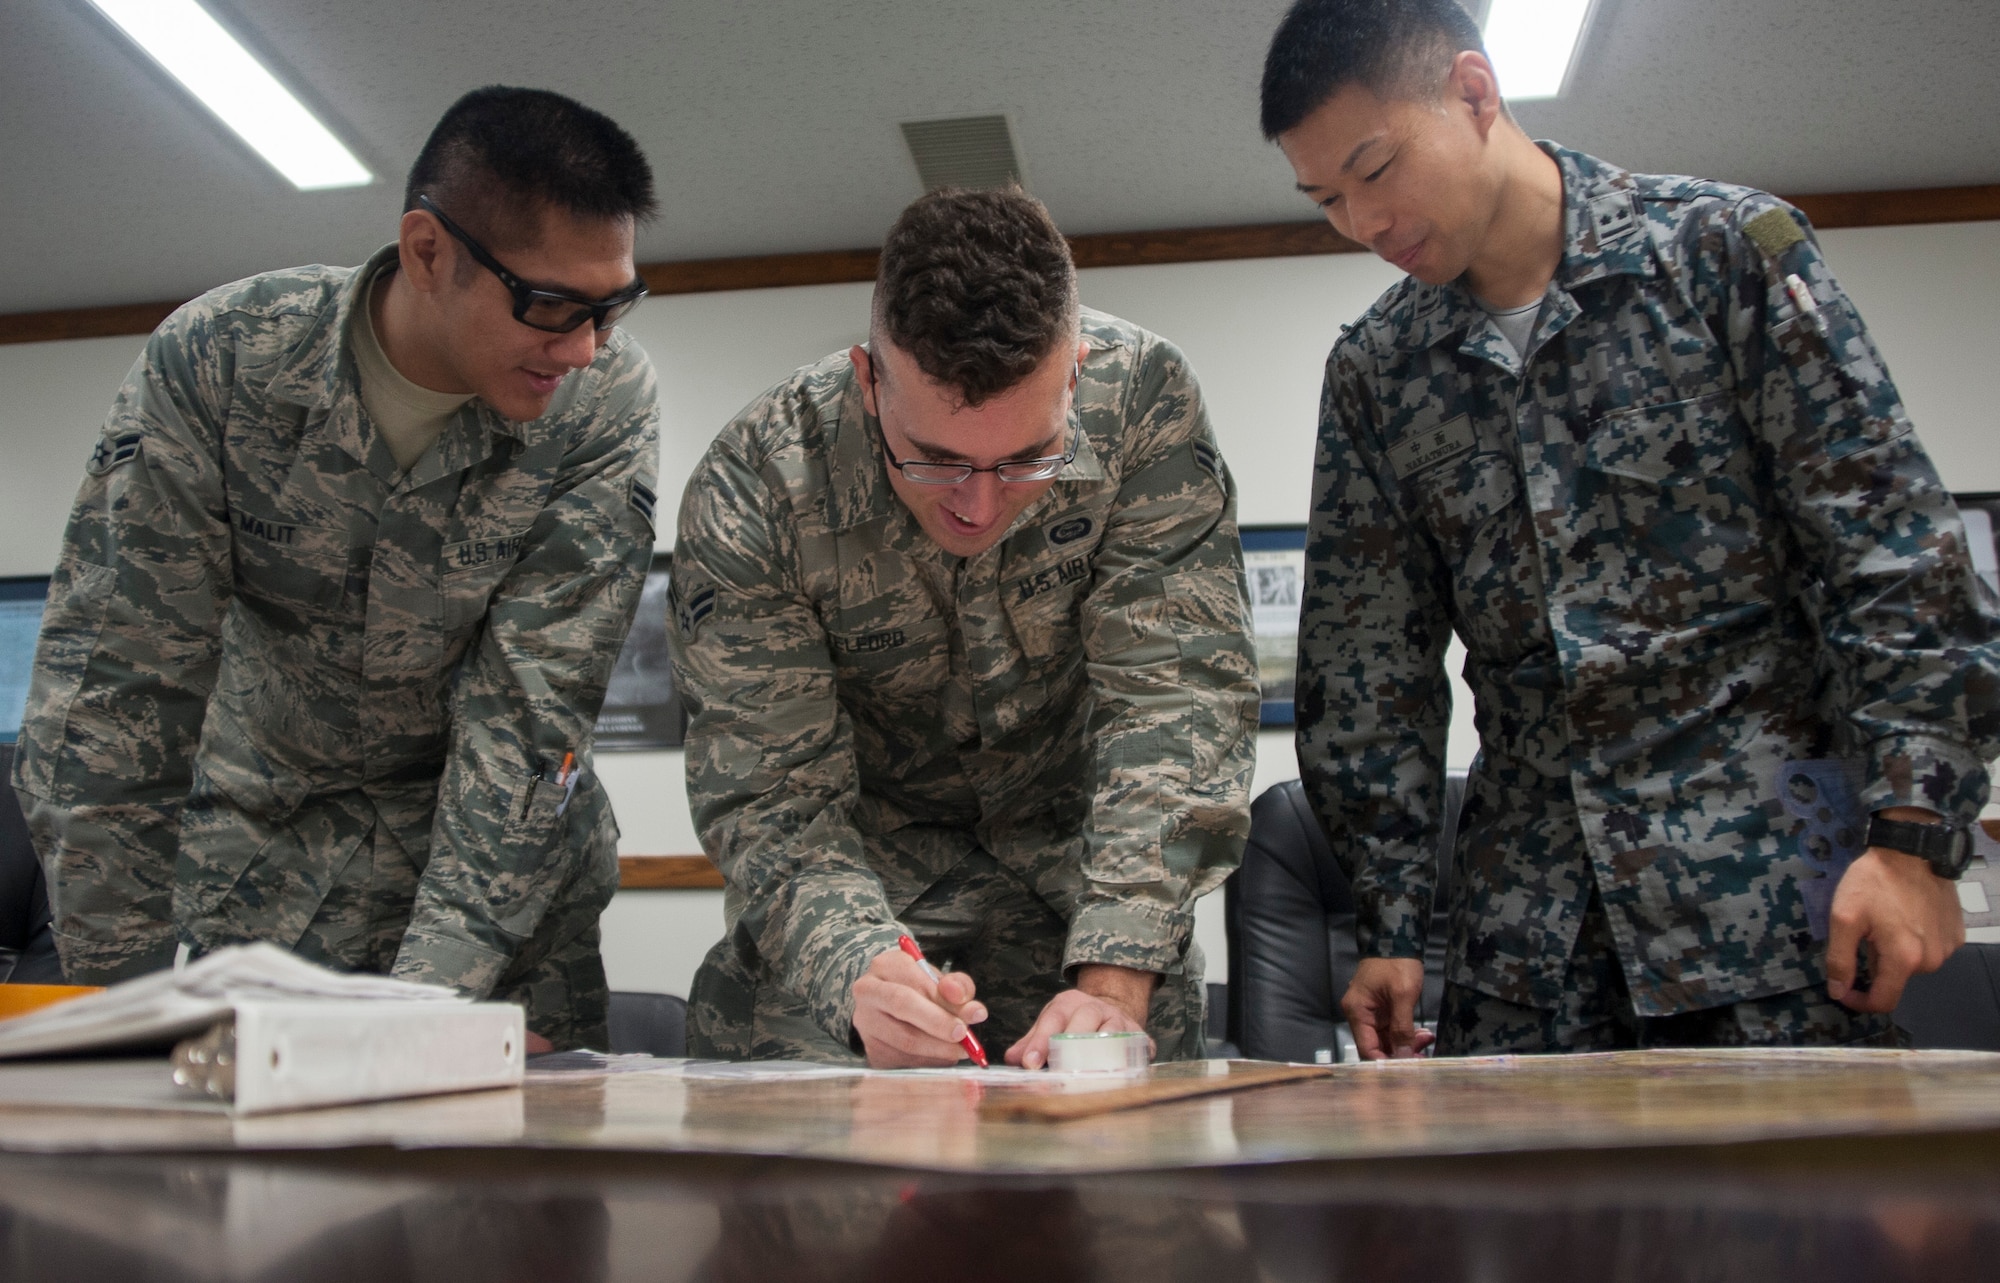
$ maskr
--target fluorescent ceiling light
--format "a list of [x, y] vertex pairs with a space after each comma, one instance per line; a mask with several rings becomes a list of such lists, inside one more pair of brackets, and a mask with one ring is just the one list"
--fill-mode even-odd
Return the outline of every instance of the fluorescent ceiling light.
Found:
[[1561, 93], [1591, 7], [1591, 0], [1492, 0], [1484, 27], [1484, 40], [1504, 98], [1511, 101], [1555, 98]]
[[195, 0], [91, 0], [94, 5], [300, 191], [367, 185], [374, 175], [261, 64]]

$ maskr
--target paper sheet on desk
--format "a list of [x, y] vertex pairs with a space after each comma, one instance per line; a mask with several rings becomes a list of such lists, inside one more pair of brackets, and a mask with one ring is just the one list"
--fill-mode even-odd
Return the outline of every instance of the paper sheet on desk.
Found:
[[0, 1058], [79, 1052], [164, 1041], [202, 1030], [234, 1009], [237, 1002], [259, 1000], [391, 1000], [466, 1004], [470, 1001], [448, 988], [417, 984], [375, 975], [334, 973], [264, 942], [220, 949], [178, 970], [157, 973], [121, 983], [102, 992], [0, 1022]]

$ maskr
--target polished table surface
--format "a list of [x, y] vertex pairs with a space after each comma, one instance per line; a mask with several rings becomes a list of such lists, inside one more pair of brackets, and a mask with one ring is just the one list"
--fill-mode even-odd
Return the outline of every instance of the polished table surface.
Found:
[[[1938, 1053], [1677, 1053], [1339, 1068], [1327, 1078], [1053, 1124], [1002, 1121], [987, 1102], [1012, 1088], [961, 1076], [858, 1076], [759, 1081], [665, 1072], [540, 1074], [523, 1090], [248, 1119], [212, 1115], [0, 1107], [0, 1260], [5, 1277], [172, 1279], [1183, 1279], [1775, 1279], [2000, 1278], [2000, 1057]], [[1172, 1074], [1223, 1072], [1212, 1062]]]

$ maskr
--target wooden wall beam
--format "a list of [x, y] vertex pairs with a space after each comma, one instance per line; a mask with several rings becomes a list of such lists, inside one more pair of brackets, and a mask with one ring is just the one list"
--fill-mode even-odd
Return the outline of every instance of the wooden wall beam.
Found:
[[2000, 183], [1982, 186], [1813, 194], [1785, 197], [1808, 215], [1816, 228], [1827, 229], [2000, 220]]
[[[1323, 220], [1080, 235], [1070, 239], [1079, 268], [1150, 265], [1359, 252], [1361, 247], [1339, 236]], [[876, 273], [877, 250], [851, 250], [647, 263], [638, 268], [652, 293], [665, 295], [872, 281]], [[1821, 229], [2000, 220], [2000, 184], [1978, 186], [1788, 196]], [[157, 302], [103, 307], [0, 315], [0, 345], [148, 333], [180, 303]]]

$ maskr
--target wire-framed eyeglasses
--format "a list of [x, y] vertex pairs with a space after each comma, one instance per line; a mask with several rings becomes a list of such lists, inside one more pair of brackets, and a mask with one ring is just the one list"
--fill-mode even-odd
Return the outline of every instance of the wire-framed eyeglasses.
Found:
[[[1018, 483], [1036, 482], [1054, 478], [1076, 458], [1079, 432], [1072, 403], [1066, 424], [1069, 442], [1067, 450], [1063, 455], [1008, 461], [984, 468], [968, 464], [896, 459], [884, 433], [883, 446], [889, 463], [898, 469], [907, 480], [920, 484], [945, 486], [961, 484], [977, 473], [992, 472], [1001, 482]], [[881, 397], [872, 351], [869, 362], [869, 377], [879, 409]], [[1080, 364], [1073, 371], [1071, 386], [1072, 398], [1080, 372]]]
[[615, 295], [601, 300], [590, 300], [560, 292], [533, 287], [502, 265], [485, 247], [463, 230], [426, 195], [420, 193], [415, 200], [455, 238], [463, 244], [476, 262], [492, 272], [512, 294], [514, 319], [533, 328], [552, 333], [570, 333], [589, 319], [596, 330], [606, 330], [631, 311], [649, 292], [641, 280]]

